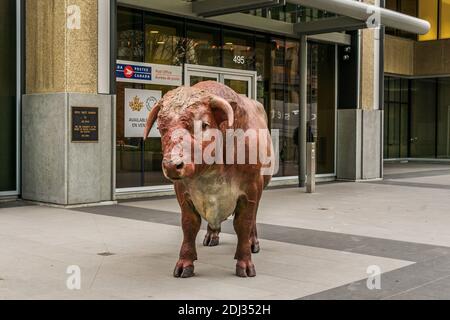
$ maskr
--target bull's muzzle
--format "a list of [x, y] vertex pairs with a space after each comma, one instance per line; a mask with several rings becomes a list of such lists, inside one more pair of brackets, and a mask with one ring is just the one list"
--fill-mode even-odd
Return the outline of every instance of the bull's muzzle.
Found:
[[168, 179], [173, 180], [179, 180], [183, 178], [184, 176], [185, 163], [180, 159], [176, 160], [169, 159], [165, 158], [163, 161], [163, 169], [165, 174]]

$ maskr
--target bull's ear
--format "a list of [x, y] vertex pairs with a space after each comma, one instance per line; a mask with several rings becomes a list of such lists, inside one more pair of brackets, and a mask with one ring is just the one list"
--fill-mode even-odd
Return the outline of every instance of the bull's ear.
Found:
[[227, 127], [232, 128], [234, 124], [234, 111], [230, 103], [228, 102], [224, 99], [220, 97], [214, 95], [210, 97], [210, 105], [216, 118], [216, 121], [219, 126], [223, 121], [227, 121], [229, 126]]
[[161, 109], [161, 103], [157, 103], [153, 108], [150, 113], [147, 120], [146, 127], [144, 133], [144, 141], [147, 139], [150, 132], [158, 117], [159, 113]]

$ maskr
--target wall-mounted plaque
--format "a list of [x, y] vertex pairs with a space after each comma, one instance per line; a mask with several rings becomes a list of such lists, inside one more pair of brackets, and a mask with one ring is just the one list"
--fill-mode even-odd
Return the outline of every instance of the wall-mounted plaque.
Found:
[[92, 107], [72, 107], [72, 142], [99, 142], [98, 125], [98, 119], [99, 109]]

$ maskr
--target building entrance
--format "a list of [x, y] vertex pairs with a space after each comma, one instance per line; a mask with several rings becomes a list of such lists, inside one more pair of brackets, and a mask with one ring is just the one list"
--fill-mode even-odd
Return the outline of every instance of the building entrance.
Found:
[[238, 93], [246, 96], [252, 99], [256, 99], [257, 82], [256, 81], [257, 73], [253, 71], [248, 71], [232, 69], [203, 66], [186, 64], [185, 67], [185, 85], [192, 86], [203, 81], [216, 81], [226, 85]]

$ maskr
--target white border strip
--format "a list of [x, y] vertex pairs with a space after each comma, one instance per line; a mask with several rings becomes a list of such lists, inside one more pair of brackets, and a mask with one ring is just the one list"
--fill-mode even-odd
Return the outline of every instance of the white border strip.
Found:
[[111, 13], [110, 15], [111, 5], [110, 0], [98, 0], [98, 94], [110, 94], [110, 68], [111, 32]]

